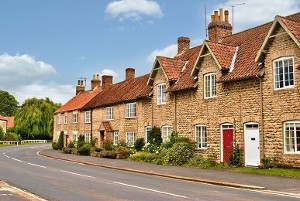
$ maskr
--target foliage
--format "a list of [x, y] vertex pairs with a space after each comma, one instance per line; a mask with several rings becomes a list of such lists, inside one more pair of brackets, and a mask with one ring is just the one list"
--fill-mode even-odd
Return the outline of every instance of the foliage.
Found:
[[68, 145], [68, 148], [75, 148], [75, 144], [76, 142], [75, 141], [71, 141]]
[[162, 142], [161, 132], [160, 128], [159, 128], [155, 126], [151, 129], [149, 139], [149, 141], [150, 144], [155, 144], [159, 146]]
[[78, 137], [77, 144], [77, 149], [80, 149], [85, 143], [85, 139], [83, 135], [79, 135]]
[[92, 147], [96, 147], [95, 146], [98, 140], [98, 138], [93, 138], [95, 139], [92, 139], [90, 143]]
[[53, 142], [52, 144], [52, 148], [55, 150], [58, 150], [58, 146], [57, 142]]
[[157, 163], [155, 162], [159, 159], [159, 155], [154, 153], [144, 152], [138, 152], [132, 155], [130, 155], [129, 160], [133, 161], [137, 161], [146, 162]]
[[100, 152], [100, 157], [105, 158], [109, 158], [116, 159], [117, 157], [117, 152], [115, 151], [108, 150], [104, 150]]
[[237, 172], [250, 173], [254, 174], [258, 174], [274, 176], [278, 176], [294, 178], [300, 179], [300, 169], [298, 168], [276, 168], [276, 167], [268, 169], [266, 168], [262, 169], [254, 167], [253, 168], [249, 167], [242, 167], [240, 168], [235, 168], [234, 171]]
[[58, 149], [61, 150], [62, 150], [62, 149], [64, 146], [64, 131], [61, 131], [59, 137], [57, 144]]
[[113, 142], [110, 140], [107, 139], [103, 141], [103, 145], [104, 149], [108, 151], [112, 151], [114, 148]]
[[162, 148], [159, 146], [155, 144], [150, 144], [144, 148], [144, 151], [150, 153], [156, 153], [156, 154], [160, 153], [160, 152]]
[[121, 141], [118, 143], [118, 147], [127, 147], [127, 143], [125, 141]]
[[101, 148], [97, 147], [95, 147], [95, 151], [97, 152], [101, 152], [103, 150]]
[[77, 151], [80, 155], [90, 155], [91, 145], [92, 144], [86, 143], [84, 145], [80, 147]]
[[72, 152], [72, 148], [66, 147], [65, 147], [62, 149], [63, 153], [67, 154], [71, 154]]
[[276, 163], [274, 158], [274, 162], [271, 158], [265, 157], [261, 159], [261, 165], [258, 167], [262, 169], [265, 168], [272, 168], [276, 167]]
[[164, 156], [164, 162], [167, 164], [177, 165], [179, 166], [184, 164], [188, 162], [194, 155], [194, 151], [195, 147], [191, 144], [193, 143], [181, 142], [177, 142], [179, 143], [175, 143], [171, 148], [167, 149], [167, 150]]
[[15, 115], [19, 104], [16, 100], [14, 96], [10, 94], [6, 91], [4, 91], [0, 90], [0, 114], [4, 116], [13, 116]]
[[171, 133], [170, 140], [166, 142], [161, 145], [162, 147], [167, 149], [172, 147], [175, 143], [180, 142], [185, 142], [190, 143], [190, 139], [185, 137], [179, 137], [177, 132], [174, 131]]
[[243, 165], [243, 150], [244, 149], [240, 148], [239, 144], [236, 144], [233, 149], [233, 151], [231, 155], [229, 157], [229, 164], [235, 166], [239, 167]]
[[15, 118], [15, 126], [17, 133], [21, 135], [22, 139], [43, 139], [47, 140], [52, 138], [53, 130], [53, 120], [54, 112], [61, 106], [52, 102], [49, 98], [43, 99], [32, 98], [24, 101], [21, 107], [17, 110]]
[[15, 133], [9, 132], [11, 133], [6, 133], [2, 138], [3, 141], [19, 141], [19, 138], [17, 134]]
[[142, 149], [145, 145], [145, 143], [144, 138], [139, 138], [135, 141], [134, 145], [134, 149], [135, 147], [136, 151], [141, 151]]
[[3, 138], [4, 134], [3, 128], [0, 126], [0, 140]]
[[130, 153], [128, 148], [124, 147], [120, 147], [118, 150], [117, 158], [120, 159], [124, 159], [128, 158], [130, 154], [128, 153]]

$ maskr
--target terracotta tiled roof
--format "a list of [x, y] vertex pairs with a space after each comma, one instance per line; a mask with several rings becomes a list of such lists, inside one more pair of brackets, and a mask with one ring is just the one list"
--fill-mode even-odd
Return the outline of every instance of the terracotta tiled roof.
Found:
[[105, 130], [107, 132], [113, 132], [114, 131], [110, 123], [111, 122], [101, 122], [102, 125], [100, 125], [99, 130]]
[[157, 59], [160, 64], [164, 70], [166, 74], [169, 81], [176, 81], [178, 78], [181, 71], [185, 64], [185, 61], [182, 61], [182, 60], [175, 57], [176, 58], [170, 58], [159, 56], [157, 56]]
[[60, 113], [68, 112], [69, 111], [78, 110], [80, 109], [86, 104], [93, 98], [101, 91], [101, 87], [98, 87], [93, 90], [81, 92], [77, 95], [75, 96], [65, 104], [56, 111], [55, 114]]
[[[300, 42], [300, 22], [294, 21], [295, 20], [290, 20], [286, 18], [282, 18], [282, 20], [288, 28], [293, 35], [294, 35], [296, 39]], [[299, 17], [300, 19], [300, 16]]]
[[10, 128], [14, 126], [14, 117], [8, 117], [0, 115], [0, 120], [4, 120], [7, 121], [7, 128]]
[[149, 74], [146, 74], [146, 75], [118, 83], [111, 85], [106, 89], [97, 94], [92, 100], [83, 107], [83, 109], [90, 109], [92, 108], [106, 106], [114, 104], [123, 102], [134, 101], [140, 98], [145, 97], [149, 95], [151, 91], [151, 87], [147, 85], [147, 81], [149, 77]]

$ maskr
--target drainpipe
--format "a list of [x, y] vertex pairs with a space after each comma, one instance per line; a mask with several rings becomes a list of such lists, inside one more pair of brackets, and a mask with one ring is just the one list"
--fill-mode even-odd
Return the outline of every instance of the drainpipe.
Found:
[[173, 93], [174, 97], [174, 117], [175, 125], [176, 133], [178, 131], [177, 126], [177, 97], [175, 93]]
[[261, 124], [262, 140], [262, 154], [263, 158], [265, 156], [264, 149], [264, 128], [263, 113], [263, 98], [262, 83], [262, 78], [258, 75], [256, 75], [256, 78], [258, 78], [260, 82], [260, 112]]
[[93, 138], [93, 108], [91, 111], [91, 118], [90, 116], [91, 120], [91, 142]]

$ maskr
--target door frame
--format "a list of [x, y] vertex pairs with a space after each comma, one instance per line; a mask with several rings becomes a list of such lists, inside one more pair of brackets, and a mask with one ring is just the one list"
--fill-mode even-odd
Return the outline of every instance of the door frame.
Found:
[[[223, 162], [224, 162], [223, 155], [223, 151], [224, 153], [223, 148], [223, 129], [232, 129], [233, 131], [233, 143], [234, 141], [234, 134], [235, 136], [234, 128], [234, 124], [230, 123], [224, 123], [220, 125], [220, 161]], [[224, 127], [228, 127], [229, 128], [224, 128]]]
[[[259, 127], [259, 123], [257, 122], [246, 122], [248, 123], [244, 123], [244, 148], [245, 162], [245, 166], [248, 166], [246, 165], [246, 148], [247, 150], [246, 141], [246, 126], [249, 125], [253, 125], [253, 124], [257, 125], [258, 137], [259, 154], [259, 159], [258, 164], [260, 164], [261, 155], [260, 150], [260, 136]], [[247, 165], [249, 166], [253, 166], [251, 165]]]

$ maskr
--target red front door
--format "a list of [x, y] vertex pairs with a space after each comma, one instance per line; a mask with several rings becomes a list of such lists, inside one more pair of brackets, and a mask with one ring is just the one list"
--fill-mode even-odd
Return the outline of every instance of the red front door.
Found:
[[229, 161], [229, 157], [232, 153], [233, 149], [233, 129], [223, 129], [223, 162], [227, 162]]

